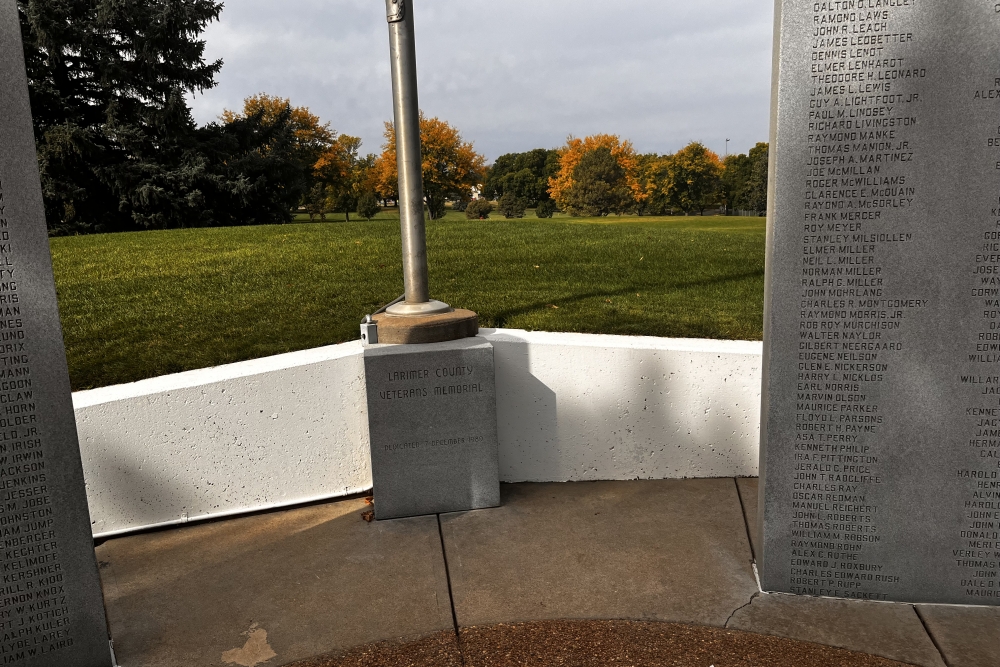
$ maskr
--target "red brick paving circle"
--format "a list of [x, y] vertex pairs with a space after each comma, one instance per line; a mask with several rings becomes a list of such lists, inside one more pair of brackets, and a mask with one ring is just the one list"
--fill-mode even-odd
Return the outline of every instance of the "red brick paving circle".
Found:
[[542, 621], [535, 622], [463, 628], [457, 641], [454, 632], [445, 632], [407, 643], [385, 642], [355, 648], [337, 656], [320, 657], [294, 663], [291, 667], [712, 667], [903, 667], [902, 663], [871, 655], [794, 640], [725, 629], [656, 622], [620, 621]]

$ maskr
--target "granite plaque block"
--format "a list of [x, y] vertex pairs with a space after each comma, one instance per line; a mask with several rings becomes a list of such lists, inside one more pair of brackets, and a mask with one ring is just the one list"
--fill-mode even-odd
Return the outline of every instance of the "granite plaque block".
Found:
[[449, 342], [418, 345], [379, 345], [366, 347], [364, 353], [376, 519], [381, 519], [492, 507], [500, 505], [493, 346], [481, 338], [468, 338]]
[[988, 605], [1000, 604], [1000, 5], [994, 0], [831, 0], [778, 0], [777, 5], [767, 257], [761, 468], [762, 584], [765, 590], [846, 598]]
[[113, 664], [95, 555], [50, 257], [31, 119], [16, 1], [0, 0], [0, 541], [0, 664], [24, 667], [106, 667]]

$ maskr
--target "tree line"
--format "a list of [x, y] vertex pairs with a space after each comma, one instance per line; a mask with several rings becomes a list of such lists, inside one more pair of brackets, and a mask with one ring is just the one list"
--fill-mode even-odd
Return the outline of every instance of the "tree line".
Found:
[[[306, 108], [264, 93], [247, 98], [240, 110], [226, 110], [216, 121], [200, 126], [194, 121], [185, 96], [212, 88], [223, 62], [205, 62], [202, 32], [221, 12], [222, 4], [213, 0], [17, 0], [43, 193], [50, 234], [65, 234], [287, 222], [301, 210], [315, 220], [333, 212], [370, 218], [398, 197], [394, 127], [387, 122], [381, 153], [362, 155], [360, 138], [339, 133]], [[560, 209], [572, 215], [693, 213], [717, 206], [762, 212], [766, 205], [767, 144], [759, 144], [746, 155], [720, 157], [697, 142], [671, 155], [637, 154], [630, 143], [608, 134], [568, 140], [564, 147], [501, 155], [491, 167], [448, 121], [420, 116], [425, 203], [431, 219], [443, 216], [448, 203], [472, 217], [485, 217], [494, 204], [506, 217], [521, 217], [531, 207], [543, 218]]]
[[520, 217], [526, 208], [536, 207], [538, 217], [549, 217], [556, 207], [576, 216], [603, 216], [611, 214], [664, 215], [701, 213], [711, 208], [759, 213], [766, 210], [768, 145], [760, 142], [746, 154], [731, 155], [723, 159], [700, 143], [695, 141], [673, 154], [637, 154], [631, 143], [613, 135], [601, 134], [580, 139], [571, 137], [562, 149], [550, 150], [540, 149], [500, 156], [488, 172], [482, 192], [486, 199], [497, 199], [499, 211], [508, 217]]

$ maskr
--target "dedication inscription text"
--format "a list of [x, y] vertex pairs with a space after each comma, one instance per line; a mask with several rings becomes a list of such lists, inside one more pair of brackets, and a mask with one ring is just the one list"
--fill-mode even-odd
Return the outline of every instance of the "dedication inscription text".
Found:
[[451, 342], [430, 344], [369, 346], [365, 350], [365, 367], [375, 502], [375, 517], [379, 519], [491, 507], [499, 504], [499, 473], [493, 349], [490, 343], [480, 338], [469, 338]]

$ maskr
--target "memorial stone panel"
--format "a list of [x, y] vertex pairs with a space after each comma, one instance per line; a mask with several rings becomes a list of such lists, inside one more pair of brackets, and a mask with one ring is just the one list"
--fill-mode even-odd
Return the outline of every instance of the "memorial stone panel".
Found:
[[1000, 605], [1000, 6], [996, 0], [777, 0], [765, 318], [765, 372], [761, 452], [763, 539], [761, 578], [764, 590], [846, 598]]
[[0, 664], [22, 667], [108, 667], [112, 660], [95, 555], [53, 278], [32, 127], [16, 0], [0, 0]]
[[494, 363], [492, 344], [481, 338], [467, 338], [449, 342], [418, 345], [378, 345], [366, 347], [364, 353], [375, 508], [375, 518], [381, 519], [493, 507], [500, 503]]

